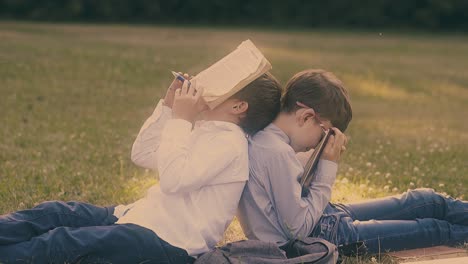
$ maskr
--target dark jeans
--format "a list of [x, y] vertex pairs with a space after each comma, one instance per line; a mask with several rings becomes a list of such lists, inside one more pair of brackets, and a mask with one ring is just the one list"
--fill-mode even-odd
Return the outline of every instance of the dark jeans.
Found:
[[468, 202], [458, 200], [438, 194], [431, 189], [416, 189], [400, 195], [353, 204], [331, 204], [325, 209], [324, 214], [310, 235], [324, 238], [340, 247], [345, 254], [374, 253], [443, 245], [453, 245], [468, 242]]
[[134, 224], [114, 224], [118, 219], [113, 215], [114, 207], [100, 207], [89, 204], [77, 202], [62, 202], [54, 201], [43, 203], [31, 209], [0, 216], [0, 263], [7, 263], [140, 263], [189, 263], [193, 261], [184, 250], [173, 246], [161, 239], [152, 231]]

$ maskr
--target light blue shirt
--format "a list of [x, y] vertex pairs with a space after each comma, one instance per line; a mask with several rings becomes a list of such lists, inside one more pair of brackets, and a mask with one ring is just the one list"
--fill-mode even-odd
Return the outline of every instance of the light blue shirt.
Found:
[[249, 178], [241, 198], [237, 214], [242, 227], [247, 238], [277, 243], [281, 246], [291, 239], [308, 237], [330, 200], [332, 187], [336, 177], [337, 163], [326, 160], [319, 160], [316, 178], [309, 188], [309, 193], [307, 197], [302, 198], [299, 180], [304, 171], [304, 167], [297, 158], [293, 148], [289, 145], [290, 141], [287, 135], [273, 123], [262, 130], [249, 140]]

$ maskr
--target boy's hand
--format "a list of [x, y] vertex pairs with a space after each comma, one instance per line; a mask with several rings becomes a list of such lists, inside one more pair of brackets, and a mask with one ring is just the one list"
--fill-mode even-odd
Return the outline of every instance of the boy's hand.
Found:
[[342, 153], [346, 150], [347, 139], [345, 135], [338, 129], [334, 127], [333, 126], [334, 135], [330, 136], [321, 156], [321, 159], [329, 160], [338, 163]]
[[[172, 108], [174, 100], [175, 95], [175, 91], [178, 89], [181, 89], [183, 84], [182, 81], [181, 81], [176, 78], [175, 77], [173, 81], [167, 90], [164, 100], [164, 105], [169, 106], [167, 107]], [[189, 80], [193, 77], [186, 74], [188, 73], [182, 74], [182, 72], [179, 72], [179, 74], [183, 75], [186, 80]]]
[[176, 90], [172, 110], [173, 108], [173, 117], [183, 119], [193, 123], [197, 115], [206, 108], [206, 104], [201, 96], [203, 93], [203, 87], [197, 88], [196, 86], [196, 82], [191, 82], [190, 88], [187, 81], [185, 81], [182, 86], [182, 87]]

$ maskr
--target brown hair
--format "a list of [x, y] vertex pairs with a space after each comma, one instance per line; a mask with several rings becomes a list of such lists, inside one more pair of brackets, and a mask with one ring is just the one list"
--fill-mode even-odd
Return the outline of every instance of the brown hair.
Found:
[[285, 92], [281, 101], [282, 112], [294, 112], [300, 108], [296, 102], [300, 102], [314, 109], [322, 117], [329, 120], [333, 126], [344, 132], [352, 118], [352, 110], [348, 93], [342, 82], [332, 73], [319, 69], [308, 69], [296, 74], [290, 79], [286, 85]]
[[273, 75], [267, 72], [256, 79], [231, 97], [248, 102], [248, 107], [245, 118], [242, 118], [239, 125], [243, 128], [244, 132], [252, 136], [257, 132], [265, 127], [274, 120], [280, 111], [281, 105], [282, 86]]

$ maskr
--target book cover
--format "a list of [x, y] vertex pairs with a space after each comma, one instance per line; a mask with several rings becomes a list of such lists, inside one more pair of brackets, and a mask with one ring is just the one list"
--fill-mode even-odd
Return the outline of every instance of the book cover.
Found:
[[197, 86], [204, 88], [204, 92], [203, 97], [211, 110], [223, 102], [246, 86], [251, 82], [272, 68], [271, 64], [250, 40], [245, 40], [236, 49], [215, 63], [195, 76], [192, 80], [196, 80]]

